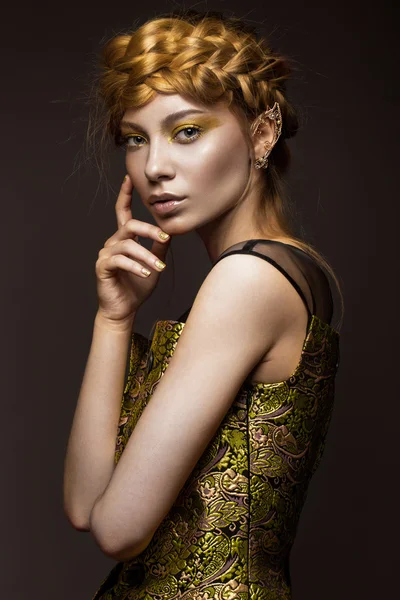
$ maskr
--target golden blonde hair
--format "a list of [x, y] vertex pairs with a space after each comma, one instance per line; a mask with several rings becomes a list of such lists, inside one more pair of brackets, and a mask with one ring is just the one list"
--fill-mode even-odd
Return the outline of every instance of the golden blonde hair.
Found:
[[289, 59], [273, 51], [265, 38], [257, 39], [255, 28], [235, 17], [228, 17], [217, 11], [200, 12], [190, 9], [177, 11], [151, 19], [132, 32], [116, 35], [104, 45], [102, 59], [102, 70], [98, 85], [98, 93], [105, 110], [101, 121], [98, 111], [91, 130], [100, 132], [104, 141], [105, 137], [118, 139], [120, 120], [127, 109], [141, 107], [153, 99], [156, 94], [177, 94], [208, 106], [222, 102], [233, 111], [244, 126], [243, 130], [249, 144], [251, 144], [250, 125], [259, 114], [278, 101], [282, 115], [282, 132], [270, 155], [268, 168], [263, 170], [263, 186], [257, 211], [257, 227], [267, 236], [263, 226], [268, 223], [269, 232], [290, 239], [310, 255], [331, 275], [338, 289], [341, 305], [340, 327], [343, 319], [344, 305], [340, 284], [331, 266], [313, 246], [296, 235], [290, 222], [290, 207], [284, 192], [283, 177], [290, 165], [290, 151], [286, 140], [294, 136], [300, 126], [295, 108], [288, 102], [285, 82], [292, 70]]

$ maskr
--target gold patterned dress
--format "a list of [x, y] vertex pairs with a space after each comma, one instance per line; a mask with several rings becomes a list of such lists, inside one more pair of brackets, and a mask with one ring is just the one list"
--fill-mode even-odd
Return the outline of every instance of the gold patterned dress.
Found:
[[[91, 600], [291, 600], [289, 557], [310, 480], [321, 458], [333, 407], [335, 378], [339, 363], [339, 333], [330, 325], [333, 303], [328, 279], [316, 261], [294, 246], [271, 240], [248, 240], [227, 249], [218, 259], [233, 253], [251, 254], [269, 261], [293, 284], [307, 307], [309, 318], [300, 360], [294, 372], [287, 380], [275, 383], [253, 383], [245, 381], [212, 439], [146, 549], [134, 559], [116, 563]], [[190, 309], [178, 320], [156, 321], [151, 341], [139, 333], [132, 333], [129, 373], [123, 395], [115, 455], [117, 463], [139, 418], [167, 367], [185, 324]]]

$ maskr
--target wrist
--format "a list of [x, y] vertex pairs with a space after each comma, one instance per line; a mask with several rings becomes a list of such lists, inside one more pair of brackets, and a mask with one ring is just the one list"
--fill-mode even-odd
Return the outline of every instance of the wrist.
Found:
[[135, 318], [135, 314], [125, 319], [117, 320], [110, 319], [102, 314], [101, 311], [98, 310], [95, 317], [95, 326], [102, 329], [112, 332], [121, 333], [131, 333], [133, 325]]

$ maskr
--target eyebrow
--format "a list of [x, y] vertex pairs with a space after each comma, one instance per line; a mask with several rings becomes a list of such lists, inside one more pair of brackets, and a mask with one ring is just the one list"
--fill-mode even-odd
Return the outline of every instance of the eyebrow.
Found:
[[[186, 109], [172, 113], [166, 116], [161, 122], [161, 126], [162, 130], [163, 130], [170, 125], [179, 118], [185, 117], [190, 114], [206, 114], [205, 111], [200, 110], [196, 109]], [[131, 121], [122, 120], [120, 123], [120, 128], [124, 127], [128, 129], [133, 130], [144, 131], [144, 129], [139, 125]]]

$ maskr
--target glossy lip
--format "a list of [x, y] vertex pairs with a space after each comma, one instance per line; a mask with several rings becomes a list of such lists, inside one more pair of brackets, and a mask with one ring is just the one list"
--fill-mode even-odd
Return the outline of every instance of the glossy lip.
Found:
[[175, 210], [176, 207], [182, 204], [185, 200], [185, 198], [184, 198], [180, 200], [170, 200], [163, 202], [155, 203], [154, 205], [154, 209], [157, 213], [161, 214], [165, 214]]
[[183, 196], [179, 196], [175, 194], [169, 192], [165, 192], [159, 195], [153, 194], [149, 197], [149, 202], [150, 204], [154, 204], [156, 202], [168, 200], [181, 200], [185, 198]]

